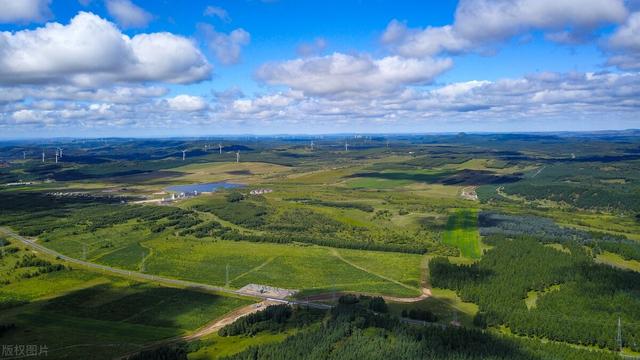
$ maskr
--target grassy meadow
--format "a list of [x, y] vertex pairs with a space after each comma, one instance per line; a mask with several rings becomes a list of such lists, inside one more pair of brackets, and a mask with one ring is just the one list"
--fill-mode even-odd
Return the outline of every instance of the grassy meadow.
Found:
[[444, 243], [458, 248], [462, 256], [474, 259], [480, 258], [482, 254], [480, 243], [480, 239], [477, 227], [477, 210], [469, 209], [456, 210], [448, 219], [445, 233], [443, 235], [443, 241]]

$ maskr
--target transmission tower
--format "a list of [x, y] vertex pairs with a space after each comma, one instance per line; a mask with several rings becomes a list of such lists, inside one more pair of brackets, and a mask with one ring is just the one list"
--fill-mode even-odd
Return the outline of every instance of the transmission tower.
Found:
[[333, 275], [332, 278], [332, 303], [335, 303], [336, 301], [336, 286], [335, 275]]
[[141, 272], [145, 272], [145, 255], [144, 250], [141, 254], [142, 258], [140, 269]]
[[619, 351], [622, 352], [623, 348], [622, 332], [621, 323], [621, 319], [619, 316], [618, 320], [617, 331], [616, 341], [618, 345]]

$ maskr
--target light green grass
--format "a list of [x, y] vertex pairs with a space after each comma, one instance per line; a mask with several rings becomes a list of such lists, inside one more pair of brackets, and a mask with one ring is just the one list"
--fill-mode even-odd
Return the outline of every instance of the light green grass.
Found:
[[414, 254], [391, 254], [383, 252], [350, 250], [346, 249], [335, 249], [345, 259], [357, 265], [374, 273], [387, 277], [416, 288], [420, 288], [422, 255]]
[[528, 307], [526, 308], [531, 310], [537, 306], [537, 302], [540, 297], [545, 295], [547, 293], [560, 290], [560, 285], [553, 285], [548, 288], [543, 290], [544, 291], [530, 291], [527, 293], [527, 297], [525, 299], [525, 305]]
[[[262, 284], [292, 289], [303, 289], [321, 292], [333, 289], [383, 294], [401, 296], [415, 296], [418, 290], [414, 291], [351, 266], [332, 255], [331, 249], [323, 247], [223, 241], [209, 242], [184, 240], [180, 241], [168, 241], [159, 239], [144, 244], [154, 248], [154, 255], [146, 262], [147, 272], [165, 276], [224, 286], [226, 277], [226, 266], [229, 265], [230, 286], [236, 288], [252, 283]], [[355, 250], [350, 250], [348, 254], [371, 264], [383, 261], [394, 279], [405, 283], [414, 284], [419, 277], [419, 258], [396, 253], [383, 253]], [[403, 269], [410, 266], [414, 269]]]
[[447, 228], [443, 235], [443, 243], [449, 245], [457, 247], [460, 251], [462, 256], [476, 259], [480, 258], [482, 254], [479, 235], [477, 227], [477, 210], [469, 209], [462, 209], [457, 211], [449, 217], [447, 224]]
[[596, 262], [602, 263], [619, 268], [629, 270], [640, 272], [640, 262], [635, 260], [626, 260], [619, 255], [614, 253], [609, 252], [605, 252], [598, 254], [596, 258]]
[[188, 360], [210, 360], [217, 359], [236, 354], [251, 346], [256, 346], [281, 342], [289, 336], [293, 334], [294, 330], [289, 331], [274, 333], [263, 332], [251, 337], [239, 336], [234, 336], [224, 337], [220, 336], [216, 333], [208, 336], [200, 340], [200, 348], [196, 351], [188, 354]]
[[409, 180], [390, 180], [386, 179], [364, 178], [356, 178], [345, 183], [349, 188], [360, 189], [392, 189], [404, 186], [413, 183]]
[[432, 288], [432, 296], [421, 301], [413, 303], [389, 303], [389, 308], [391, 313], [397, 316], [401, 315], [402, 310], [420, 309], [430, 311], [438, 317], [438, 322], [448, 324], [454, 320], [458, 320], [463, 325], [468, 326], [472, 326], [474, 317], [477, 313], [479, 309], [476, 304], [465, 302], [460, 299], [454, 291], [446, 289]]
[[[0, 287], [0, 324], [15, 324], [15, 328], [2, 334], [3, 342], [14, 344], [28, 344], [47, 345], [49, 358], [77, 358], [110, 359], [138, 349], [149, 343], [191, 332], [237, 308], [252, 303], [249, 299], [239, 297], [205, 293], [186, 289], [168, 288], [127, 280], [77, 268], [60, 270], [28, 278], [23, 278], [14, 274], [30, 268], [13, 269], [14, 264], [27, 253], [36, 254], [20, 246], [18, 253], [6, 253], [0, 261], [0, 275], [11, 282]], [[57, 261], [50, 256], [36, 255], [51, 262]]]

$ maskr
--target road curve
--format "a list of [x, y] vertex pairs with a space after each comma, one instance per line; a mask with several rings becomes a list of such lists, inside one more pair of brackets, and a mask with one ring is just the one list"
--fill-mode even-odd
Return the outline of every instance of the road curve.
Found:
[[326, 304], [309, 302], [305, 301], [293, 300], [258, 294], [247, 294], [237, 290], [206, 284], [183, 280], [169, 278], [116, 268], [86, 261], [70, 257], [48, 248], [20, 235], [5, 227], [0, 227], [0, 232], [14, 239], [19, 241], [27, 246], [46, 254], [56, 257], [70, 263], [79, 265], [104, 272], [127, 277], [139, 279], [170, 285], [223, 293], [232, 294], [241, 296], [259, 298], [264, 300], [293, 305], [298, 305], [320, 309], [329, 309], [333, 306]]

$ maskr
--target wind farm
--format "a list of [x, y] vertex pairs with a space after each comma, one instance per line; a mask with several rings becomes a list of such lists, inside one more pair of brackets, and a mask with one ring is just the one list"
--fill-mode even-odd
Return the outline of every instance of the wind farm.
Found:
[[239, 360], [557, 360], [640, 360], [640, 3], [636, 0], [460, 0], [444, 1], [146, 0], [0, 0], [0, 359]]

